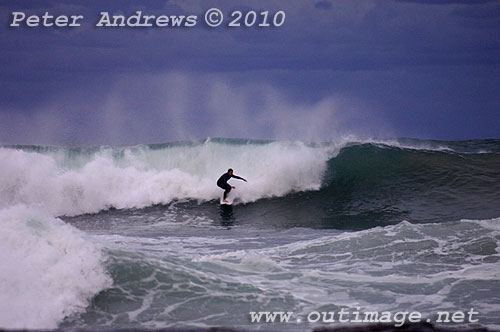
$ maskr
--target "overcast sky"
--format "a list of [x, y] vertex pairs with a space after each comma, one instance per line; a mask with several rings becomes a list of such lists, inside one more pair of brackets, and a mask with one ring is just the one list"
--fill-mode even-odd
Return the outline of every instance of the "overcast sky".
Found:
[[[0, 144], [42, 144], [75, 145], [150, 143], [212, 137], [321, 140], [334, 140], [346, 135], [383, 138], [402, 137], [447, 139], [500, 138], [500, 1], [470, 0], [391, 0], [253, 1], [245, 0], [127, 1], [54, 1], [0, 1]], [[128, 16], [139, 10], [146, 15], [198, 15], [196, 27], [100, 28], [95, 26], [101, 11]], [[9, 26], [16, 10], [31, 15], [83, 15], [82, 26], [73, 28]], [[275, 13], [281, 9], [287, 16], [281, 27], [225, 27], [229, 14], [236, 10]], [[204, 12], [214, 6], [227, 17], [222, 26], [211, 28], [204, 23]]]

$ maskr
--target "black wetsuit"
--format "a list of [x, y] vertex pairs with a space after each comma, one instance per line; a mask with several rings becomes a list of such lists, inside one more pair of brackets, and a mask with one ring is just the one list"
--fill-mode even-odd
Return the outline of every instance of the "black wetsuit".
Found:
[[230, 178], [234, 178], [242, 180], [244, 180], [244, 179], [240, 177], [235, 175], [230, 175], [229, 173], [225, 173], [218, 179], [217, 184], [217, 186], [225, 190], [224, 192], [223, 199], [225, 200], [227, 196], [227, 194], [231, 191], [232, 187], [227, 182]]

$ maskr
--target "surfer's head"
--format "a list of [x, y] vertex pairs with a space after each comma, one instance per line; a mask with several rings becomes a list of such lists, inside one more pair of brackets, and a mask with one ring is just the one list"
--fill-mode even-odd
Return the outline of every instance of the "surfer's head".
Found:
[[229, 168], [227, 173], [231, 175], [233, 174], [233, 169]]

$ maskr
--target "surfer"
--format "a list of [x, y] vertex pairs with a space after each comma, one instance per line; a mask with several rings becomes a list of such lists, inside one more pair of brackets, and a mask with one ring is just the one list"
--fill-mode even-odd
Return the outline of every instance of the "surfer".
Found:
[[233, 169], [230, 168], [230, 169], [219, 178], [217, 182], [217, 186], [225, 190], [224, 193], [223, 198], [223, 202], [228, 202], [226, 198], [228, 193], [233, 189], [235, 188], [235, 187], [228, 184], [227, 182], [230, 178], [234, 178], [242, 180], [246, 182], [247, 182], [247, 180], [241, 177], [234, 175], [233, 174]]

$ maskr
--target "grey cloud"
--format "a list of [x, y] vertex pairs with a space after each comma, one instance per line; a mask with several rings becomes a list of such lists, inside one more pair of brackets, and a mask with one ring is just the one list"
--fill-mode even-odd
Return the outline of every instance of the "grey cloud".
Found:
[[332, 9], [332, 5], [330, 1], [325, 0], [321, 0], [323, 1], [320, 1], [315, 4], [315, 8], [319, 9], [328, 10]]
[[[175, 116], [185, 122], [171, 128], [170, 133], [183, 128], [186, 133], [212, 135], [198, 124], [213, 122], [214, 116], [202, 101], [203, 90], [196, 85], [194, 77], [216, 76], [218, 84], [251, 87], [259, 84], [279, 93], [283, 105], [299, 104], [294, 117], [300, 119], [303, 112], [335, 97], [337, 107], [348, 107], [348, 102], [338, 103], [351, 98], [358, 105], [367, 105], [365, 115], [375, 114], [386, 120], [394, 135], [419, 136], [475, 134], [468, 131], [472, 126], [453, 126], [446, 119], [446, 113], [453, 113], [459, 124], [474, 122], [470, 109], [490, 120], [478, 120], [485, 128], [475, 130], [480, 135], [495, 135], [498, 131], [498, 78], [500, 74], [500, 58], [498, 54], [500, 17], [488, 14], [500, 11], [500, 3], [482, 3], [475, 6], [453, 2], [439, 8], [416, 2], [410, 6], [388, 1], [338, 1], [332, 2], [319, 1], [315, 3], [332, 10], [320, 10], [308, 2], [275, 1], [269, 4], [269, 11], [284, 10], [287, 18], [284, 27], [270, 29], [248, 28], [237, 29], [200, 27], [196, 29], [98, 29], [93, 26], [95, 14], [104, 9], [101, 1], [49, 1], [47, 6], [55, 11], [81, 12], [89, 18], [87, 24], [77, 29], [68, 30], [40, 29], [0, 29], [0, 114], [7, 123], [3, 137], [21, 137], [23, 130], [15, 128], [14, 113], [20, 119], [52, 114], [54, 119], [72, 119], [64, 110], [73, 107], [82, 119], [79, 142], [85, 141], [85, 136], [106, 138], [99, 124], [123, 113], [138, 123], [127, 131], [137, 133], [134, 139], [161, 140], [164, 134], [155, 124], [161, 122], [157, 111], [166, 101], [160, 98], [163, 92], [151, 84], [150, 74], [183, 73], [189, 83], [185, 90], [178, 90], [179, 95], [190, 95], [182, 109], [192, 110], [187, 117]], [[212, 1], [156, 2], [149, 7], [145, 2], [114, 2], [110, 11], [131, 12], [142, 9], [149, 14], [172, 12], [201, 12], [205, 6], [219, 6], [226, 12], [234, 8], [234, 2]], [[236, 89], [224, 89], [234, 104], [243, 103], [228, 123], [239, 123], [249, 118], [252, 110], [264, 106], [252, 103], [251, 93]], [[31, 5], [43, 7], [42, 2], [4, 2], [0, 7], [3, 19], [13, 9]], [[257, 136], [279, 131], [279, 123], [270, 122], [267, 126], [255, 126], [245, 133]], [[263, 8], [262, 1], [243, 1], [238, 8], [246, 10]], [[118, 88], [116, 82], [122, 82], [125, 76], [137, 84], [135, 91]], [[86, 116], [91, 109], [96, 119], [107, 113], [103, 121], [97, 122]], [[230, 134], [226, 129], [213, 127], [215, 132]], [[414, 113], [421, 114], [421, 120], [414, 122]], [[201, 79], [207, 86], [216, 83]], [[74, 107], [68, 100], [79, 101]], [[230, 106], [221, 102], [218, 108]], [[260, 89], [247, 89], [258, 94]], [[155, 128], [143, 133], [142, 128]], [[434, 115], [441, 120], [432, 121]]]

